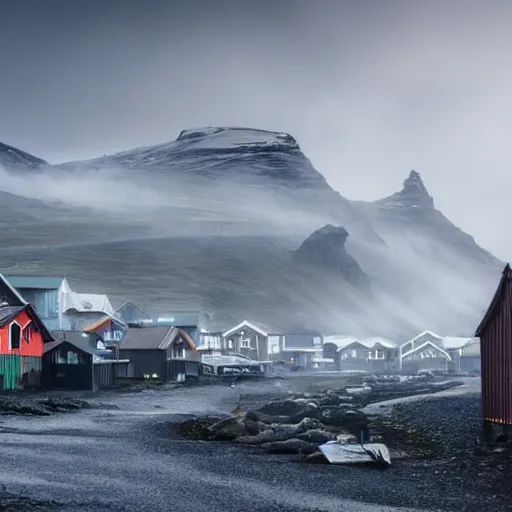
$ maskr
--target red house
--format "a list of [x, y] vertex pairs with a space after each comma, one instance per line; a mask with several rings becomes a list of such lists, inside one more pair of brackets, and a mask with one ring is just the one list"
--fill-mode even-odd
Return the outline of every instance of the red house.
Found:
[[21, 296], [0, 273], [0, 390], [10, 390], [28, 387], [36, 387], [39, 383], [42, 365], [43, 346], [45, 342], [53, 341], [53, 337], [40, 319], [31, 305], [25, 301]]

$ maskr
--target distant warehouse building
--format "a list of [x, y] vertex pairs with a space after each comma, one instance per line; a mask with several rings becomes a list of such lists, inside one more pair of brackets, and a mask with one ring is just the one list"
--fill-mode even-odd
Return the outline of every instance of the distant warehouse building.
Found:
[[482, 390], [482, 407], [485, 435], [488, 441], [494, 438], [496, 434], [503, 433], [509, 436], [512, 432], [512, 270], [508, 263], [503, 272], [500, 282], [489, 307], [475, 333], [480, 339]]

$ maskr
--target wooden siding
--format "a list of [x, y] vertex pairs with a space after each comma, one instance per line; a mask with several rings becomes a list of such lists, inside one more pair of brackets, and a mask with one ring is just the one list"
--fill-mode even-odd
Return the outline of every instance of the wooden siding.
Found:
[[475, 334], [480, 338], [481, 344], [482, 407], [484, 421], [505, 426], [510, 432], [512, 428], [512, 271], [508, 263], [504, 270], [499, 284], [489, 308]]
[[[43, 339], [41, 333], [37, 332], [34, 324], [24, 309], [12, 320], [0, 328], [0, 354], [5, 354], [36, 357], [42, 357], [43, 351]], [[17, 349], [9, 349], [9, 336], [10, 326], [15, 323], [20, 326], [21, 330], [20, 341], [20, 347]]]
[[37, 388], [40, 384], [42, 362], [40, 357], [22, 356], [11, 354], [7, 355], [3, 354], [0, 357], [0, 390], [14, 390], [22, 388]]

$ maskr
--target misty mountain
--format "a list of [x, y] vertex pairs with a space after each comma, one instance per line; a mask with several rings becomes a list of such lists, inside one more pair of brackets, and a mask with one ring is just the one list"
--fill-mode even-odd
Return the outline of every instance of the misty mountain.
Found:
[[6, 169], [10, 170], [21, 169], [37, 169], [49, 165], [46, 161], [16, 148], [0, 142], [0, 165]]
[[[237, 128], [207, 128], [183, 131], [174, 142], [126, 151], [88, 161], [44, 167], [43, 177], [24, 179], [39, 180], [30, 201], [41, 210], [37, 222], [22, 217], [12, 225], [2, 247], [3, 269], [6, 273], [50, 275], [64, 275], [80, 291], [108, 293], [114, 301], [132, 300], [153, 311], [197, 307], [213, 312], [217, 323], [211, 328], [222, 328], [243, 318], [288, 329], [318, 328], [327, 333], [402, 336], [427, 328], [447, 334], [471, 334], [494, 288], [502, 264], [438, 211], [418, 172], [412, 171], [399, 192], [375, 202], [351, 201], [332, 189], [302, 152], [295, 139], [289, 134]], [[25, 188], [10, 180], [2, 188], [23, 197]], [[62, 212], [69, 214], [70, 223], [62, 219]]]

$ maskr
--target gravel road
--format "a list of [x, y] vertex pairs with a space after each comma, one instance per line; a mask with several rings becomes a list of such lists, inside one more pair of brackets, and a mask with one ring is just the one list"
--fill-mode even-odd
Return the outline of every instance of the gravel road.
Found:
[[298, 463], [288, 456], [265, 456], [256, 450], [226, 444], [182, 440], [168, 435], [168, 423], [203, 414], [227, 414], [237, 405], [241, 397], [264, 397], [285, 394], [291, 383], [284, 381], [244, 382], [233, 389], [226, 386], [171, 389], [129, 394], [104, 394], [100, 399], [118, 405], [118, 410], [90, 410], [39, 418], [3, 417], [0, 447], [0, 484], [10, 491], [41, 499], [56, 500], [64, 511], [136, 511], [281, 512], [393, 512], [413, 510], [480, 511], [505, 511], [497, 501], [493, 503], [474, 495], [470, 485], [455, 487], [446, 483], [453, 475], [442, 476], [442, 470], [423, 461], [398, 461], [388, 471], [330, 466], [314, 466]]

